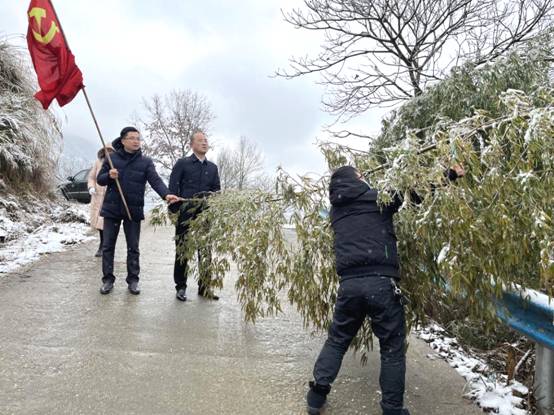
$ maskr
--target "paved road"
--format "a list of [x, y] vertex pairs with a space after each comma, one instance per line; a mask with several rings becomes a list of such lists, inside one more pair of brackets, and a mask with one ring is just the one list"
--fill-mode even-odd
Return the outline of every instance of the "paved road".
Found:
[[[253, 326], [244, 323], [232, 289], [232, 275], [219, 303], [196, 298], [194, 282], [189, 303], [180, 303], [174, 297], [172, 278], [172, 255], [171, 230], [144, 227], [142, 244], [142, 295], [135, 297], [129, 294], [123, 279], [117, 280], [114, 292], [107, 296], [99, 295], [100, 261], [92, 257], [95, 244], [80, 245], [64, 253], [47, 256], [20, 274], [0, 275], [0, 414], [264, 414], [303, 414], [306, 384], [324, 338], [306, 333], [297, 314], [290, 310], [278, 318], [266, 319]], [[414, 415], [465, 415], [482, 413], [462, 397], [464, 382], [446, 363], [425, 357], [432, 352], [424, 343], [412, 338], [409, 354], [407, 402]], [[352, 353], [346, 356], [343, 368], [330, 396], [327, 414], [379, 414], [378, 370], [379, 360], [377, 350], [364, 368]], [[120, 238], [116, 265], [119, 275], [124, 275], [124, 240]]]

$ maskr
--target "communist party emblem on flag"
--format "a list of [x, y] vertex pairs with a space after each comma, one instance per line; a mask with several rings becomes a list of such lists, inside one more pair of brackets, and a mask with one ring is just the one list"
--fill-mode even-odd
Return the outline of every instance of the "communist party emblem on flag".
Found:
[[68, 104], [83, 87], [83, 79], [82, 74], [75, 62], [75, 58], [69, 49], [53, 7], [49, 0], [32, 0], [28, 10], [29, 26], [27, 36], [28, 46], [41, 90], [35, 96], [41, 103], [44, 109], [47, 109], [55, 98], [61, 107]]

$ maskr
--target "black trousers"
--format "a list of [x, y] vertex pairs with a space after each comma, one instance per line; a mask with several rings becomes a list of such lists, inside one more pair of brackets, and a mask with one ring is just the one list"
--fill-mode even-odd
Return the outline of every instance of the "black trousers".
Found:
[[[174, 279], [176, 291], [187, 288], [188, 270], [188, 262], [183, 256], [179, 254], [179, 250], [181, 249], [189, 243], [193, 243], [194, 242], [187, 239], [189, 227], [189, 221], [195, 217], [182, 211], [177, 222], [176, 227], [175, 241], [176, 247], [176, 253], [174, 267]], [[207, 288], [206, 282], [208, 282], [211, 278], [207, 272], [207, 267], [211, 260], [211, 252], [203, 250], [197, 250], [199, 269], [200, 274], [198, 284], [198, 291], [200, 294], [204, 294]]]
[[104, 218], [104, 235], [102, 249], [102, 258], [103, 282], [115, 280], [114, 271], [114, 256], [116, 244], [122, 221], [123, 225], [127, 247], [127, 283], [139, 280], [140, 267], [139, 258], [140, 255], [139, 246], [141, 222], [133, 221], [118, 219]]
[[325, 343], [316, 362], [313, 373], [316, 383], [322, 385], [331, 385], [336, 378], [340, 369], [344, 355], [365, 319], [369, 316], [374, 335], [379, 339], [381, 359], [380, 384], [382, 395], [381, 405], [384, 414], [397, 414], [403, 407], [403, 398], [405, 386], [405, 340], [406, 336], [404, 308], [399, 297], [394, 294], [392, 283], [389, 277], [377, 276], [348, 279], [340, 284], [339, 290], [332, 323]]

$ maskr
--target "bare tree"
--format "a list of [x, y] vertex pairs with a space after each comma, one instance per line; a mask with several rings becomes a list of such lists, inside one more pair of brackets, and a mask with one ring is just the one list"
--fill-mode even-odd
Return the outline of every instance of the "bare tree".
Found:
[[330, 92], [324, 103], [327, 110], [339, 116], [361, 113], [374, 106], [392, 105], [420, 94], [428, 84], [441, 79], [450, 68], [468, 60], [480, 64], [494, 59], [520, 43], [528, 41], [543, 33], [551, 24], [554, 0], [303, 0], [307, 9], [296, 9], [284, 15], [286, 20], [298, 28], [324, 32], [325, 39], [319, 55], [291, 59], [291, 69], [278, 71], [278, 75], [291, 78], [313, 73], [322, 73], [322, 83], [328, 87]]
[[233, 189], [242, 190], [248, 188], [267, 188], [267, 178], [263, 173], [263, 156], [256, 143], [250, 140], [245, 137], [241, 137], [239, 144], [236, 148], [222, 147], [218, 154], [217, 161], [222, 189]]
[[221, 188], [224, 190], [234, 188], [234, 171], [232, 150], [227, 147], [222, 147], [219, 152], [217, 158], [216, 162], [218, 169], [220, 180]]
[[156, 95], [142, 102], [147, 114], [143, 117], [138, 117], [138, 122], [145, 138], [144, 151], [166, 171], [170, 171], [178, 159], [186, 156], [190, 149], [190, 135], [197, 130], [208, 131], [215, 117], [207, 100], [204, 96], [190, 90], [171, 91], [168, 95], [162, 97]]

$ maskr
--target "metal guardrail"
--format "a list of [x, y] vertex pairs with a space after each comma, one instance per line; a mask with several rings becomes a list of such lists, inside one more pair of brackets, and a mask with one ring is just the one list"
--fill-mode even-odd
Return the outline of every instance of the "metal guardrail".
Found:
[[521, 333], [536, 343], [535, 384], [535, 394], [538, 407], [543, 415], [549, 415], [554, 413], [554, 299], [550, 300], [546, 295], [533, 290], [522, 289], [515, 291], [504, 291], [503, 296], [497, 300], [497, 315], [505, 324]]

